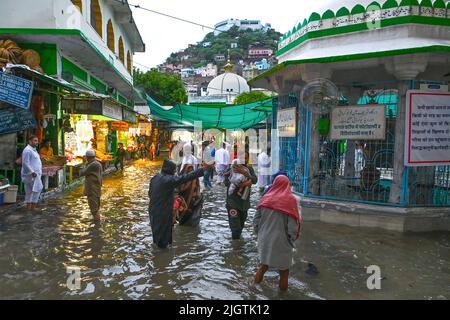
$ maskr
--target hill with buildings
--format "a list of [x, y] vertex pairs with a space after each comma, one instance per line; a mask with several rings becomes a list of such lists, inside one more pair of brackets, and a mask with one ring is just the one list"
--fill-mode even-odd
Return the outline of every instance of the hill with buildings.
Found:
[[167, 59], [164, 64], [160, 65], [160, 71], [172, 73], [180, 73], [183, 78], [203, 74], [204, 77], [211, 76], [215, 76], [223, 71], [229, 55], [232, 62], [235, 68], [234, 72], [247, 78], [244, 69], [249, 67], [255, 72], [255, 70], [263, 71], [277, 63], [274, 54], [277, 49], [277, 42], [281, 34], [270, 27], [270, 24], [262, 25], [259, 21], [245, 20], [237, 20], [231, 19], [216, 25], [216, 31], [206, 35], [204, 39], [196, 44], [189, 45], [189, 48], [172, 53]]
[[233, 66], [233, 73], [241, 76], [248, 80], [253, 78], [277, 64], [275, 54], [281, 34], [272, 28], [270, 24], [263, 25], [259, 20], [242, 20], [231, 19], [215, 24], [215, 31], [207, 34], [202, 41], [190, 45], [185, 49], [173, 53], [157, 68], [160, 73], [180, 75], [184, 84], [187, 93], [189, 97], [207, 96], [207, 87], [211, 80], [224, 72], [224, 68], [229, 58]]

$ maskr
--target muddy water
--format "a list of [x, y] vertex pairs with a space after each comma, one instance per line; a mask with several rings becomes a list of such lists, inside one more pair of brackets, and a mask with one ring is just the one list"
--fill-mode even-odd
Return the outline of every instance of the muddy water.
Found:
[[[45, 209], [39, 214], [31, 214], [21, 211], [0, 218], [0, 299], [255, 299], [450, 299], [450, 235], [446, 233], [416, 234], [407, 235], [376, 230], [351, 228], [317, 223], [304, 223], [303, 232], [296, 251], [290, 279], [290, 291], [280, 295], [277, 290], [278, 278], [276, 272], [269, 272], [262, 285], [253, 285], [253, 277], [258, 265], [257, 252], [251, 224], [255, 210], [250, 210], [248, 222], [241, 241], [233, 242], [229, 231], [224, 202], [225, 192], [221, 186], [206, 194], [207, 202], [204, 209], [204, 217], [199, 228], [194, 229], [176, 226], [174, 233], [174, 247], [163, 252], [153, 246], [147, 210], [148, 202], [147, 190], [150, 178], [160, 168], [156, 165], [138, 162], [121, 173], [105, 179], [102, 209], [104, 220], [100, 225], [93, 225], [81, 188], [49, 200], [44, 205]], [[381, 290], [369, 291], [366, 284], [366, 266], [379, 265], [382, 273]], [[81, 268], [81, 289], [72, 291], [67, 289], [68, 266]], [[318, 268], [319, 274], [305, 273], [309, 261]], [[259, 197], [256, 191], [252, 196], [253, 208], [257, 204]]]

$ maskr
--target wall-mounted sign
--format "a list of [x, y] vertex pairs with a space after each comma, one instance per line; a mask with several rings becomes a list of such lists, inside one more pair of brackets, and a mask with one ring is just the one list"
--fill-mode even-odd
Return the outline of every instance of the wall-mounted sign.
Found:
[[103, 105], [101, 100], [82, 100], [66, 99], [62, 99], [61, 103], [64, 110], [72, 114], [98, 115], [102, 115]]
[[25, 110], [14, 107], [1, 103], [0, 104], [0, 134], [12, 133], [30, 129], [36, 128], [37, 124], [33, 114], [30, 110]]
[[107, 100], [104, 100], [103, 103], [103, 112], [102, 114], [107, 117], [118, 120], [123, 120], [122, 108], [120, 105], [111, 103]]
[[0, 100], [7, 103], [23, 109], [29, 109], [33, 90], [33, 82], [22, 78], [1, 72], [0, 73]]
[[296, 137], [297, 114], [296, 109], [297, 108], [291, 108], [287, 109], [279, 109], [277, 113], [277, 124], [278, 136], [281, 137]]
[[129, 129], [129, 124], [127, 122], [121, 121], [116, 121], [111, 123], [111, 129], [117, 131], [128, 131]]
[[405, 165], [410, 166], [425, 166], [450, 165], [450, 93], [428, 92], [412, 90], [407, 93], [405, 144]]
[[136, 113], [132, 111], [130, 111], [125, 108], [123, 108], [123, 120], [126, 121], [130, 123], [137, 123]]
[[330, 138], [333, 140], [385, 140], [386, 136], [386, 105], [357, 105], [359, 106], [338, 107], [333, 109], [331, 113], [331, 125]]

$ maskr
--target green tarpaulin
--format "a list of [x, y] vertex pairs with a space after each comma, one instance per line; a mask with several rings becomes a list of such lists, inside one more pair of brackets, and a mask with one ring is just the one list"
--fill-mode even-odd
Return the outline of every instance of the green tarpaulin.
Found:
[[158, 120], [170, 121], [189, 126], [194, 126], [194, 121], [201, 121], [204, 129], [214, 128], [223, 129], [246, 129], [255, 126], [264, 120], [270, 115], [272, 108], [272, 98], [244, 105], [220, 106], [206, 106], [180, 104], [170, 108], [163, 107], [147, 95], [146, 98], [149, 108], [150, 107], [152, 117]]

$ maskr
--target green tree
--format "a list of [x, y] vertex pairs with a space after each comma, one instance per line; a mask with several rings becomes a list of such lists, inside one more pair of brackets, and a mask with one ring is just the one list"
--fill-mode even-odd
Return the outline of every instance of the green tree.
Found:
[[239, 105], [247, 104], [267, 99], [271, 97], [265, 93], [260, 91], [254, 91], [250, 92], [244, 93], [235, 98], [234, 104]]
[[135, 69], [134, 76], [134, 85], [142, 89], [157, 102], [162, 105], [172, 106], [178, 104], [187, 102], [187, 94], [180, 76], [162, 73], [158, 72], [155, 68], [145, 73]]

